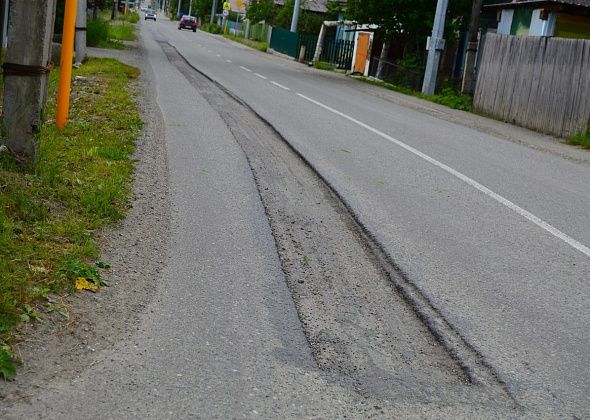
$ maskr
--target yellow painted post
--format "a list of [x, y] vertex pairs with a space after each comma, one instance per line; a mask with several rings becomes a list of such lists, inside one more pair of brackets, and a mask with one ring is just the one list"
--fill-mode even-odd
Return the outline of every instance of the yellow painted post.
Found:
[[59, 129], [63, 129], [66, 125], [69, 111], [70, 93], [71, 86], [72, 68], [75, 28], [76, 12], [77, 0], [66, 0], [61, 53], [60, 70], [57, 99], [56, 121], [56, 125]]

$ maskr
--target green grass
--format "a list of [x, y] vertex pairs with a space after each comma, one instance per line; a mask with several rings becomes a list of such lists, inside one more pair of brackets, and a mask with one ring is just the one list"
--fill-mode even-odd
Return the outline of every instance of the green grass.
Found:
[[100, 279], [95, 264], [100, 256], [94, 235], [96, 231], [115, 221], [123, 218], [127, 209], [133, 166], [130, 156], [134, 149], [134, 142], [141, 130], [141, 121], [132, 86], [139, 73], [137, 69], [122, 64], [112, 59], [90, 59], [73, 74], [89, 78], [73, 86], [71, 108], [68, 126], [62, 132], [56, 128], [54, 122], [57, 70], [51, 73], [48, 101], [45, 114], [47, 119], [40, 132], [40, 156], [37, 163], [27, 166], [19, 165], [6, 154], [0, 155], [0, 291], [0, 372], [6, 377], [11, 375], [6, 362], [13, 327], [20, 322], [34, 322], [35, 308], [40, 308], [48, 293], [71, 293], [76, 278], [82, 277], [100, 285]]
[[472, 98], [467, 95], [463, 95], [450, 88], [443, 88], [439, 94], [433, 95], [423, 95], [421, 92], [415, 91], [407, 87], [395, 85], [382, 81], [372, 80], [361, 76], [360, 80], [366, 83], [381, 87], [404, 94], [416, 97], [447, 106], [451, 108], [471, 112], [472, 110]]
[[314, 68], [322, 70], [330, 71], [334, 71], [336, 69], [330, 64], [325, 62], [317, 61], [313, 66]]
[[258, 50], [264, 52], [266, 52], [268, 48], [268, 44], [266, 42], [253, 40], [244, 38], [229, 34], [225, 34], [224, 37], [233, 41], [236, 42], [240, 43], [247, 46]]
[[129, 22], [133, 24], [137, 23], [140, 19], [140, 15], [139, 12], [129, 12], [126, 17], [123, 13], [118, 14], [117, 19], [121, 21], [124, 21]]
[[132, 41], [136, 40], [135, 25], [124, 21], [115, 21], [110, 24], [108, 30], [108, 36], [111, 40], [126, 41]]
[[568, 144], [581, 146], [581, 147], [586, 149], [590, 149], [590, 122], [589, 122], [586, 134], [582, 134], [569, 137], [566, 140]]

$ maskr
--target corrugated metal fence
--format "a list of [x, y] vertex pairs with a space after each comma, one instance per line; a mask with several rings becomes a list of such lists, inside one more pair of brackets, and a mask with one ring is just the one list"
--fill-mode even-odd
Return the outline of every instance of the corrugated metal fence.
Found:
[[590, 119], [590, 40], [583, 40], [500, 35], [487, 33], [484, 45], [474, 98], [474, 110], [502, 119], [502, 120], [561, 137], [565, 137], [586, 132]]

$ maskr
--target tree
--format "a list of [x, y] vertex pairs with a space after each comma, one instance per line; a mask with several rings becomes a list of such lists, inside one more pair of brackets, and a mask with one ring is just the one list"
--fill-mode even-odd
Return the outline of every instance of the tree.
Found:
[[274, 0], [250, 0], [246, 10], [246, 16], [252, 23], [256, 23], [262, 21], [271, 21], [274, 14]]
[[[384, 39], [402, 39], [405, 43], [405, 55], [423, 55], [426, 39], [431, 33], [436, 6], [436, 0], [348, 0], [346, 10], [347, 17], [360, 23], [375, 24], [380, 25], [380, 32]], [[465, 27], [469, 15], [471, 0], [450, 0], [446, 22], [445, 37], [448, 43], [456, 41]]]

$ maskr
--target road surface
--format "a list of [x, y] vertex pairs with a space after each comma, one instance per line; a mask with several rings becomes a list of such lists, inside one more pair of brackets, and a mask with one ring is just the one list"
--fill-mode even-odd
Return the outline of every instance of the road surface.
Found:
[[551, 144], [523, 130], [504, 127], [508, 137], [473, 127], [473, 117], [419, 102], [414, 102], [338, 74], [316, 70], [202, 32], [178, 31], [171, 21], [141, 24], [142, 47], [153, 73], [153, 87], [165, 127], [172, 211], [169, 255], [154, 300], [142, 315], [133, 339], [97, 356], [97, 361], [73, 381], [59, 382], [6, 414], [10, 416], [35, 415], [40, 418], [179, 418], [428, 417], [513, 417], [584, 418], [590, 416], [590, 161], [588, 153]]

